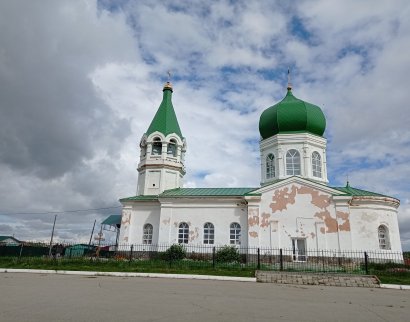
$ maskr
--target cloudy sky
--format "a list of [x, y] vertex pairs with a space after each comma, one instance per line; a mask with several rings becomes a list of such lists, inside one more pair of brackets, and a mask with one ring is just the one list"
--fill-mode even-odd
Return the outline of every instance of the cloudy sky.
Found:
[[[49, 238], [55, 211], [119, 207], [118, 199], [134, 195], [136, 190], [139, 140], [148, 127], [160, 103], [168, 69], [172, 72], [173, 101], [182, 132], [188, 143], [185, 183], [186, 187], [257, 187], [260, 181], [258, 120], [263, 110], [281, 100], [286, 95], [287, 67], [291, 68], [291, 80], [294, 96], [322, 107], [327, 119], [328, 157], [327, 161], [330, 186], [345, 186], [347, 172], [352, 186], [400, 198], [399, 219], [403, 248], [410, 251], [410, 114], [409, 105], [410, 3], [406, 0], [385, 0], [239, 1], [140, 0], [36, 1], [0, 0], [0, 235], [11, 235], [24, 240], [43, 240]], [[120, 208], [57, 215], [56, 235], [59, 240], [75, 241], [88, 239], [95, 218], [99, 222], [111, 214], [120, 214]], [[15, 213], [45, 213], [49, 214], [20, 215]]]

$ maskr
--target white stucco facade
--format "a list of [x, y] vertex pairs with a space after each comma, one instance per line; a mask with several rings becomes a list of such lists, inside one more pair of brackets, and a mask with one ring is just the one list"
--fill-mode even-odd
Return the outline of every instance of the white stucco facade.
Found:
[[186, 222], [189, 226], [189, 244], [203, 244], [204, 226], [207, 222], [215, 226], [214, 245], [230, 245], [229, 231], [231, 223], [239, 223], [241, 227], [241, 246], [281, 248], [292, 248], [292, 239], [303, 240], [307, 249], [355, 250], [379, 250], [378, 228], [382, 225], [388, 229], [388, 247], [385, 251], [401, 251], [397, 217], [398, 200], [391, 198], [374, 197], [370, 198], [341, 195], [340, 191], [296, 177], [292, 177], [274, 184], [258, 189], [247, 195], [241, 196], [209, 197], [160, 197], [156, 200], [122, 201], [124, 206], [120, 242], [125, 242], [139, 244], [143, 243], [143, 226], [150, 223], [153, 227], [152, 244], [170, 244], [178, 242], [179, 225]]

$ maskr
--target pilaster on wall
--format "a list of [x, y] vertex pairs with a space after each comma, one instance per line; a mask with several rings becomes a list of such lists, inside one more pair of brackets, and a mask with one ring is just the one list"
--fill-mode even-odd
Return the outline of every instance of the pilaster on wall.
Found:
[[[248, 242], [248, 247], [260, 247], [260, 208], [261, 196], [255, 196], [245, 196], [245, 200], [247, 201], [248, 205], [248, 236], [247, 234]], [[243, 233], [242, 234], [242, 238], [244, 238]]]
[[277, 220], [272, 220], [270, 223], [270, 236], [271, 238], [270, 243], [270, 247], [273, 248], [279, 248], [281, 247], [280, 240], [280, 228], [279, 221]]
[[158, 243], [161, 244], [170, 244], [171, 242], [170, 233], [171, 229], [172, 211], [172, 202], [165, 200], [159, 200], [161, 204], [160, 215], [159, 228]]
[[352, 240], [350, 222], [350, 202], [353, 196], [345, 195], [339, 196], [333, 196], [333, 200], [335, 203], [337, 224], [338, 230], [339, 246], [341, 250], [352, 249]]

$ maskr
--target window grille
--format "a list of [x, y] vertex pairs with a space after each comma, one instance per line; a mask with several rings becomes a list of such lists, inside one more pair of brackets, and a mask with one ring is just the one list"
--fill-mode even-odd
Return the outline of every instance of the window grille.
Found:
[[178, 243], [183, 244], [188, 244], [189, 232], [189, 227], [187, 223], [184, 222], [179, 224], [178, 239]]
[[287, 175], [301, 175], [300, 155], [298, 151], [294, 149], [287, 151], [286, 158], [286, 165]]
[[266, 162], [266, 177], [267, 179], [274, 178], [275, 176], [275, 166], [274, 162], [275, 162], [273, 154], [269, 154], [267, 157]]
[[211, 223], [206, 223], [204, 226], [204, 244], [214, 244], [214, 225]]
[[143, 228], [143, 244], [152, 244], [153, 228], [154, 227], [150, 224], [145, 224]]
[[316, 177], [320, 178], [322, 177], [321, 170], [321, 158], [318, 152], [313, 152], [312, 157], [312, 164], [313, 176]]
[[240, 245], [241, 243], [241, 227], [239, 223], [232, 223], [230, 226], [230, 244], [236, 245]]

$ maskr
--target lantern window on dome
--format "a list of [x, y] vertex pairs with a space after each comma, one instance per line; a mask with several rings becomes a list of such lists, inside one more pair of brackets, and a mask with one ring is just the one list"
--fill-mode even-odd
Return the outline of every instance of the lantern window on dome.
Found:
[[292, 175], [290, 176], [297, 175], [301, 175], [301, 171], [300, 154], [297, 150], [293, 149], [292, 149], [287, 152], [286, 157], [286, 171], [287, 175]]
[[313, 176], [316, 177], [320, 178], [322, 177], [321, 170], [321, 158], [318, 152], [313, 152], [312, 157], [312, 166]]
[[274, 156], [273, 154], [269, 154], [266, 159], [266, 178], [269, 179], [274, 178], [275, 176], [275, 163]]

